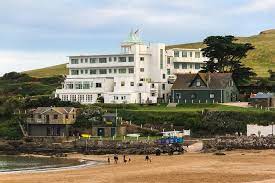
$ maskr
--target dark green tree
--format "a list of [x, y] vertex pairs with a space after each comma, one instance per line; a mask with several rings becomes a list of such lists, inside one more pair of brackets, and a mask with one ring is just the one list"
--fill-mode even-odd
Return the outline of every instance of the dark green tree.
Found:
[[77, 117], [76, 122], [74, 125], [76, 127], [82, 128], [86, 128], [86, 129], [90, 128], [94, 125], [102, 122], [102, 116], [104, 112], [101, 107], [91, 105], [87, 105], [80, 108], [79, 113]]
[[241, 59], [245, 58], [247, 56], [247, 52], [254, 49], [253, 45], [249, 43], [238, 43], [234, 41], [238, 40], [233, 36], [212, 36], [205, 38], [204, 43], [207, 47], [202, 49], [204, 56], [209, 58], [209, 61], [206, 61], [206, 64], [202, 72], [218, 72], [222, 73], [231, 72], [234, 80], [238, 84], [240, 84], [249, 81], [251, 77], [256, 76], [256, 75], [251, 68], [245, 66], [241, 63]]

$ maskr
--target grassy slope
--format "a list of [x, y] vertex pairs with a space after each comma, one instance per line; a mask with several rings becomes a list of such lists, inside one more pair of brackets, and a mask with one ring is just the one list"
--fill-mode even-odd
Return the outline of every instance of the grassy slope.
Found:
[[[267, 77], [269, 76], [267, 71], [270, 69], [275, 70], [275, 29], [273, 30], [265, 31], [262, 33], [258, 35], [249, 37], [240, 37], [239, 40], [241, 42], [247, 43], [245, 42], [252, 43], [255, 47], [256, 49], [252, 51], [248, 54], [247, 58], [242, 61], [248, 66], [253, 68], [258, 75], [258, 76], [263, 77]], [[68, 73], [68, 70], [64, 67], [66, 67], [66, 64], [60, 64], [62, 65], [58, 65], [50, 67], [34, 70], [24, 72], [34, 77], [47, 77], [55, 75], [63, 75]], [[205, 46], [201, 43], [191, 43], [187, 44], [184, 44], [172, 45], [166, 47], [168, 48], [182, 47], [187, 48], [201, 48]]]
[[[256, 73], [261, 77], [268, 77], [269, 75], [267, 71], [270, 69], [275, 71], [275, 29], [273, 30], [263, 31], [261, 34], [249, 37], [239, 37], [238, 43], [239, 42], [246, 43], [250, 43], [255, 46], [256, 49], [249, 52], [247, 58], [244, 59], [243, 62], [247, 66], [253, 68]], [[202, 48], [205, 46], [201, 43], [192, 43], [188, 44], [183, 44], [167, 46], [167, 48], [182, 48], [180, 47], [187, 48]]]
[[33, 70], [27, 71], [23, 73], [26, 73], [33, 77], [37, 77], [40, 78], [45, 77], [49, 77], [59, 75], [67, 75], [68, 73], [68, 69], [66, 69], [66, 64], [59, 64], [61, 65], [57, 65], [49, 67]]
[[116, 109], [120, 110], [122, 109], [130, 111], [136, 111], [157, 112], [200, 112], [205, 109], [207, 109], [211, 111], [226, 111], [247, 112], [257, 112], [261, 113], [266, 111], [264, 110], [253, 108], [246, 108], [233, 106], [229, 106], [218, 104], [178, 104], [176, 108], [172, 107], [167, 107], [166, 108], [167, 104], [153, 105], [144, 105], [142, 106], [138, 104], [128, 104], [124, 105], [114, 104], [101, 104], [100, 106], [104, 109], [110, 111], [112, 111]]

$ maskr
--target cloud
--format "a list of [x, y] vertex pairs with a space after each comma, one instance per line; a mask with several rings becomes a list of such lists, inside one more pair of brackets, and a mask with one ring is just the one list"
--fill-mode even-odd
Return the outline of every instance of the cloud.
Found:
[[0, 50], [0, 59], [1, 57], [0, 64], [1, 64], [0, 71], [0, 76], [7, 72], [15, 71], [18, 72], [45, 67], [59, 64], [68, 62], [66, 57], [69, 53], [55, 52], [57, 53], [51, 52], [42, 52], [22, 51], [4, 50]]
[[251, 0], [246, 3], [238, 8], [237, 7], [237, 12], [242, 13], [247, 13], [260, 12], [271, 11], [275, 11], [275, 1], [273, 0]]

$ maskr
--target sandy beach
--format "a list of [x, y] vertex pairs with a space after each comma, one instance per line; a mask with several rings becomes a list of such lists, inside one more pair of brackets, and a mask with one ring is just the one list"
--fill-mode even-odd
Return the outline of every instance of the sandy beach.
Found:
[[[220, 182], [218, 183], [241, 182], [266, 183], [275, 182], [275, 151], [271, 150], [267, 150], [263, 151], [236, 151], [228, 152], [223, 156], [219, 156], [211, 154], [193, 153], [187, 153], [183, 155], [178, 155], [170, 156], [166, 155], [160, 156], [151, 156], [152, 160], [152, 163], [146, 163], [144, 160], [144, 156], [131, 156], [131, 163], [126, 164], [122, 163], [122, 156], [119, 156], [119, 163], [114, 165], [112, 157], [111, 160], [111, 164], [102, 164], [95, 167], [87, 167], [76, 169], [44, 172], [24, 173], [0, 174], [0, 183], [64, 183], [68, 182], [73, 183], [89, 183], [93, 182], [97, 183], [106, 182], [114, 183], [143, 182], [184, 182], [188, 183], [193, 182], [197, 183], [201, 182], [206, 183]], [[75, 158], [105, 161], [107, 160], [107, 156], [88, 156], [77, 154], [71, 154], [68, 158]]]

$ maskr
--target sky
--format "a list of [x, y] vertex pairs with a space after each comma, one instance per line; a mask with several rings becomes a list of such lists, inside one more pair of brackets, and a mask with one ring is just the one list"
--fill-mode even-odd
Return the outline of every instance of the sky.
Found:
[[115, 53], [120, 51], [120, 43], [126, 39], [131, 29], [139, 29], [142, 39], [146, 42], [157, 42], [169, 44], [177, 44], [201, 41], [208, 36], [213, 35], [223, 35], [246, 36], [255, 35], [264, 30], [275, 28], [275, 0], [99, 0], [0, 0], [0, 75], [9, 72], [14, 71], [18, 72], [38, 68], [55, 65], [68, 62], [68, 56], [73, 55], [107, 53]]

